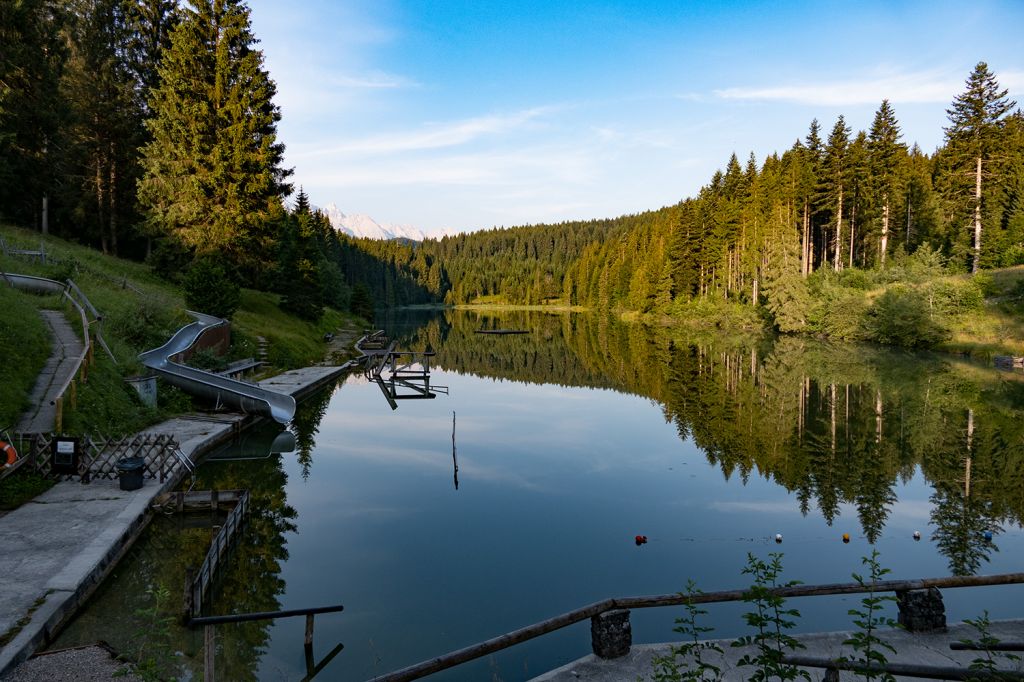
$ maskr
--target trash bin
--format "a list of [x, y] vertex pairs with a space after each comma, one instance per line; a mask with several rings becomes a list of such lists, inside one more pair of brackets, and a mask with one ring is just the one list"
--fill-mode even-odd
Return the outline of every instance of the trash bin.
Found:
[[126, 491], [137, 490], [143, 486], [144, 463], [143, 457], [130, 457], [120, 459], [116, 466], [117, 471], [119, 475], [120, 489]]

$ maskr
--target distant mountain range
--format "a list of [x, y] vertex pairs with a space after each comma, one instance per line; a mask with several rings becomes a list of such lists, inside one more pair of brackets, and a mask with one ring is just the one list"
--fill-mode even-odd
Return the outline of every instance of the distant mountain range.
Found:
[[369, 216], [362, 214], [345, 214], [334, 203], [330, 203], [321, 209], [335, 229], [351, 236], [382, 240], [405, 239], [419, 242], [424, 240], [427, 236], [419, 229], [410, 225], [383, 224], [379, 223]]

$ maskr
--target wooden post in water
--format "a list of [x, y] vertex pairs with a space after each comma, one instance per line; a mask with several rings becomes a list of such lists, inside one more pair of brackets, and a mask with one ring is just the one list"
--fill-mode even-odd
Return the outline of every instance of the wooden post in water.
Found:
[[314, 622], [315, 615], [311, 613], [306, 615], [306, 622], [304, 644], [304, 648], [311, 656], [313, 644]]
[[204, 682], [215, 682], [215, 657], [214, 634], [214, 625], [206, 625], [204, 628]]

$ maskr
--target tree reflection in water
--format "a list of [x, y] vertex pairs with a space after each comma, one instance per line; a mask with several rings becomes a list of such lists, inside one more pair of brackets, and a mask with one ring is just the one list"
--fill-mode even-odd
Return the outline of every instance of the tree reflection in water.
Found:
[[[449, 311], [426, 321], [413, 315], [387, 320], [392, 327], [411, 330], [403, 343], [410, 348], [429, 345], [438, 350], [436, 364], [446, 369], [483, 376], [560, 385], [612, 388], [657, 400], [683, 440], [690, 436], [725, 478], [761, 475], [794, 493], [805, 515], [815, 506], [829, 525], [839, 516], [841, 504], [853, 504], [864, 537], [873, 544], [881, 537], [896, 497], [897, 481], [908, 482], [918, 468], [933, 488], [931, 517], [933, 538], [954, 574], [975, 574], [997, 546], [991, 540], [1008, 524], [1020, 525], [1024, 516], [1024, 379], [937, 355], [914, 354], [874, 347], [825, 343], [803, 337], [728, 337], [712, 333], [622, 323], [605, 317], [569, 313]], [[530, 329], [530, 334], [495, 339], [472, 332], [490, 326]]]
[[[872, 544], [882, 537], [895, 504], [898, 486], [920, 473], [931, 487], [931, 537], [954, 574], [975, 574], [997, 548], [993, 541], [1008, 524], [1021, 525], [1024, 503], [1024, 381], [944, 357], [824, 343], [805, 338], [726, 337], [712, 333], [624, 324], [604, 317], [567, 313], [446, 311], [440, 314], [408, 314], [385, 321], [404, 349], [436, 349], [433, 365], [448, 371], [525, 382], [614, 389], [655, 400], [682, 440], [692, 438], [709, 464], [727, 479], [765, 478], [791, 492], [804, 515], [818, 513], [831, 525], [847, 506], [854, 510], [863, 535]], [[202, 467], [197, 489], [250, 488], [254, 515], [215, 592], [212, 612], [237, 613], [278, 609], [285, 586], [280, 576], [289, 555], [284, 538], [296, 529], [296, 511], [287, 504], [284, 457], [296, 457], [304, 479], [313, 471], [318, 428], [331, 398], [329, 392], [300, 404], [293, 426], [297, 452], [243, 462], [210, 463]], [[65, 647], [102, 638], [123, 649], [140, 626], [125, 621], [147, 603], [148, 587], [159, 584], [181, 595], [186, 566], [198, 566], [209, 544], [210, 528], [188, 528], [175, 518], [158, 520], [60, 642]], [[261, 657], [270, 645], [269, 621], [235, 625], [219, 642], [217, 666], [227, 680], [256, 680]], [[195, 680], [201, 675], [201, 637], [178, 627], [173, 644]], [[527, 328], [531, 333], [497, 338], [473, 333], [481, 327]]]

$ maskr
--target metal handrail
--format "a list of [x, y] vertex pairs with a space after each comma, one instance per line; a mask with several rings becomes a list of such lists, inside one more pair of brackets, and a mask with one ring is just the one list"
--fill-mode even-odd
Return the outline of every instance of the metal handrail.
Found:
[[[517, 644], [566, 627], [611, 610], [661, 607], [691, 604], [741, 601], [750, 593], [747, 589], [685, 595], [681, 593], [606, 599], [455, 651], [373, 678], [369, 682], [405, 682], [417, 679], [505, 649]], [[958, 576], [909, 580], [897, 580], [879, 581], [872, 584], [844, 583], [776, 588], [768, 591], [774, 595], [785, 597], [799, 597], [915, 590], [930, 588], [951, 588], [1024, 583], [1024, 572], [986, 576]]]

